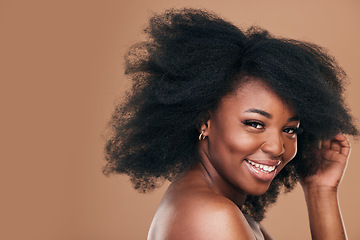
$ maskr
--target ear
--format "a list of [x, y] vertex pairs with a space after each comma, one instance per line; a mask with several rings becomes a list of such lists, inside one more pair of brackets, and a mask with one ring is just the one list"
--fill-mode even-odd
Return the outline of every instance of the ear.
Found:
[[209, 110], [207, 113], [202, 116], [203, 117], [202, 120], [203, 120], [200, 125], [199, 127], [199, 131], [200, 133], [204, 131], [203, 135], [206, 137], [207, 136], [208, 136], [210, 129], [211, 122], [212, 116], [212, 114]]

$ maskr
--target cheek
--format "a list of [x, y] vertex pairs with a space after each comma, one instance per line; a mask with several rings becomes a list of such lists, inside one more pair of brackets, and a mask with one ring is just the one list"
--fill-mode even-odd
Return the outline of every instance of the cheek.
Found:
[[229, 144], [228, 144], [233, 154], [240, 154], [245, 156], [254, 153], [260, 147], [262, 143], [262, 139], [257, 136], [255, 136], [252, 134], [243, 133], [241, 134], [237, 134], [236, 137], [230, 137], [229, 140]]
[[261, 140], [257, 137], [250, 135], [246, 133], [237, 132], [233, 131], [229, 132], [224, 131], [216, 136], [211, 136], [209, 139], [209, 149], [212, 157], [218, 159], [222, 159], [222, 161], [231, 160], [229, 161], [235, 160], [239, 160], [239, 158], [243, 158], [248, 155], [251, 154], [258, 149], [261, 144]]
[[291, 140], [293, 141], [286, 142], [285, 145], [285, 152], [283, 156], [283, 160], [276, 172], [276, 175], [294, 158], [297, 152], [297, 141], [295, 140]]
[[295, 139], [296, 140], [292, 140], [285, 143], [285, 152], [283, 158], [285, 161], [287, 163], [292, 160], [295, 156], [297, 152], [297, 140]]

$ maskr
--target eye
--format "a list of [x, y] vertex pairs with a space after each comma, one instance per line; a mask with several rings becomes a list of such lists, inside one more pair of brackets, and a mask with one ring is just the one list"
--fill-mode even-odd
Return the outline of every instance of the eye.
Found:
[[253, 128], [256, 129], [260, 130], [265, 128], [265, 124], [261, 122], [252, 120], [244, 120], [246, 121], [241, 122], [245, 125]]
[[299, 127], [290, 127], [283, 129], [283, 132], [290, 134], [295, 134], [299, 135], [300, 134], [303, 132], [303, 129]]

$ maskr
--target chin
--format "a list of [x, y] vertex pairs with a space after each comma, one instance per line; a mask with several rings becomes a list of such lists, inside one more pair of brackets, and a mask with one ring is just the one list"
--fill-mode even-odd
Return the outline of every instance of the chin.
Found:
[[243, 189], [243, 193], [244, 192], [249, 195], [258, 196], [260, 196], [264, 194], [268, 191], [269, 187], [270, 187], [271, 181], [270, 181], [266, 183], [262, 183], [252, 184], [252, 187], [250, 187], [247, 189]]
[[266, 190], [259, 190], [261, 189], [257, 190], [256, 190], [247, 194], [255, 196], [260, 196], [266, 193], [269, 188], [264, 189]]

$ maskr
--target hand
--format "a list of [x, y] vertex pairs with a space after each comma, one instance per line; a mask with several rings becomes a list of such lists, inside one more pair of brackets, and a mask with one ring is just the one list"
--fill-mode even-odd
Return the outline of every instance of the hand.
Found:
[[333, 190], [337, 191], [337, 189], [344, 173], [349, 155], [350, 155], [350, 144], [346, 137], [341, 134], [337, 134], [333, 139], [329, 140], [323, 141], [320, 149], [316, 152], [315, 156], [317, 161], [320, 161], [320, 167], [316, 174], [305, 178], [300, 181], [303, 188], [307, 190], [312, 189], [320, 189]]

